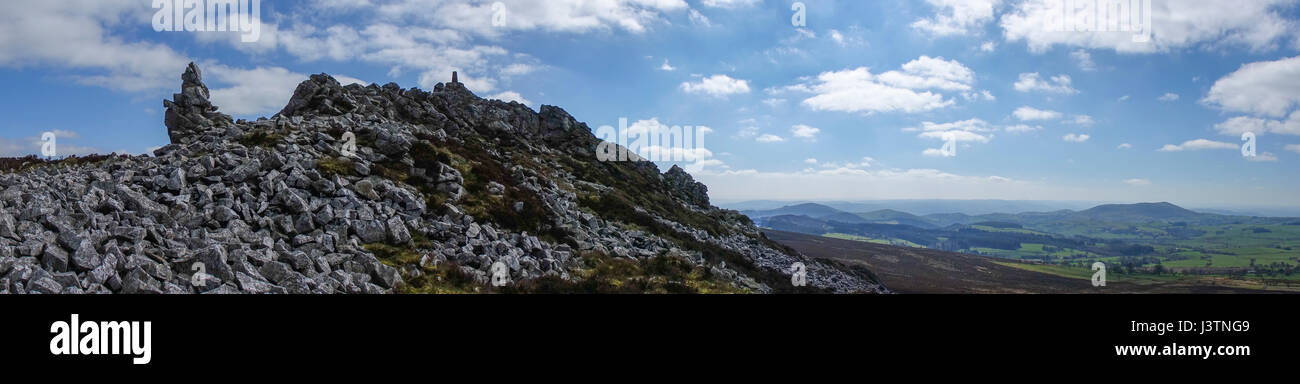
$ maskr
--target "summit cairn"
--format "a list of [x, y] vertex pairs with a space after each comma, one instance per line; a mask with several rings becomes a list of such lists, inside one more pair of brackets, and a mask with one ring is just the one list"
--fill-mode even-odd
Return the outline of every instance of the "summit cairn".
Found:
[[208, 129], [226, 127], [233, 123], [232, 118], [228, 115], [217, 112], [218, 108], [209, 101], [210, 94], [209, 90], [203, 82], [201, 72], [195, 63], [191, 62], [182, 76], [182, 86], [181, 93], [173, 94], [173, 100], [164, 100], [163, 104], [166, 109], [164, 124], [167, 128], [171, 143], [176, 144], [189, 143], [191, 137]]

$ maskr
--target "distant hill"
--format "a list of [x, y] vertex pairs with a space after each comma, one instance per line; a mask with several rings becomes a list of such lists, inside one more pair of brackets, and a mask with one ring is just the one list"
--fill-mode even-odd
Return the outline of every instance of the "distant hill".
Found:
[[[939, 213], [922, 216], [899, 210], [885, 209], [859, 213], [849, 213], [826, 204], [809, 203], [787, 206], [770, 210], [751, 210], [742, 212], [761, 226], [813, 234], [813, 228], [830, 229], [835, 226], [843, 230], [843, 224], [854, 225], [869, 224], [879, 232], [880, 225], [899, 225], [921, 230], [952, 229], [984, 223], [997, 223], [1001, 226], [1018, 225], [1024, 228], [1055, 233], [1089, 224], [1128, 224], [1132, 225], [1156, 222], [1186, 223], [1196, 225], [1251, 224], [1276, 224], [1295, 219], [1234, 216], [1195, 212], [1167, 202], [1155, 203], [1119, 204], [1098, 205], [1081, 211], [1063, 210], [1043, 212], [1026, 212], [1014, 214], [1000, 213], [973, 215], [962, 213]], [[773, 217], [795, 216], [799, 218], [785, 218], [776, 225], [772, 222]]]
[[1188, 210], [1170, 203], [1145, 203], [1125, 205], [1103, 205], [1070, 215], [1070, 219], [1077, 220], [1091, 220], [1109, 222], [1138, 222], [1161, 221], [1188, 220], [1195, 219], [1208, 214], [1202, 214]]
[[1103, 202], [1067, 201], [1028, 201], [1006, 200], [931, 200], [881, 200], [859, 201], [817, 201], [799, 200], [791, 201], [757, 200], [718, 204], [722, 207], [739, 211], [749, 211], [772, 210], [783, 207], [811, 203], [827, 206], [845, 212], [869, 212], [889, 209], [924, 216], [934, 214], [959, 213], [969, 215], [981, 215], [997, 213], [1015, 214], [1025, 212], [1047, 212], [1067, 209], [1076, 211], [1090, 208], [1105, 203]]
[[749, 210], [740, 212], [754, 220], [770, 217], [788, 215], [805, 216], [812, 218], [823, 218], [844, 213], [844, 212], [828, 206], [812, 203], [806, 203], [797, 205], [785, 206], [780, 208], [768, 210]]
[[862, 213], [858, 213], [857, 216], [869, 223], [910, 225], [915, 227], [929, 229], [938, 228], [939, 226], [927, 219], [910, 213], [894, 210], [888, 209]]

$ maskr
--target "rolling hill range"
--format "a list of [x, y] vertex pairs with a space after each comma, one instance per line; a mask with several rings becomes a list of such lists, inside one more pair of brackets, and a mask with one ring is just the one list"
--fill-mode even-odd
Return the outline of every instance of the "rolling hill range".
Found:
[[[743, 211], [761, 228], [853, 242], [826, 242], [843, 246], [837, 252], [853, 253], [853, 243], [864, 247], [897, 246], [926, 251], [946, 251], [1015, 263], [1027, 262], [1039, 269], [1047, 269], [1073, 277], [1088, 276], [1091, 265], [1102, 263], [1110, 270], [1161, 281], [1173, 279], [1170, 283], [1223, 285], [1216, 279], [1227, 278], [1230, 286], [1300, 291], [1300, 218], [1234, 216], [1196, 212], [1168, 203], [1143, 203], [1123, 205], [1102, 205], [1078, 211], [1064, 210], [1046, 212], [1002, 213], [971, 215], [960, 213], [917, 215], [895, 210], [881, 210], [857, 213], [841, 211], [827, 205], [806, 204], [765, 211]], [[961, 272], [949, 271], [952, 279], [963, 280]], [[904, 275], [918, 273], [915, 268], [903, 267]], [[809, 241], [804, 244], [824, 245], [821, 240]], [[883, 276], [890, 272], [876, 271]]]
[[873, 271], [880, 280], [898, 293], [907, 294], [1022, 294], [1029, 293], [1052, 294], [1187, 293], [1260, 293], [1265, 291], [1236, 286], [1229, 281], [1201, 280], [1191, 281], [1133, 276], [1110, 275], [1106, 287], [1092, 287], [1089, 274], [1072, 274], [1067, 271], [1059, 271], [1044, 265], [1009, 262], [990, 257], [915, 248], [899, 247], [780, 231], [764, 231], [766, 237], [811, 257], [830, 259], [849, 265], [860, 265]]

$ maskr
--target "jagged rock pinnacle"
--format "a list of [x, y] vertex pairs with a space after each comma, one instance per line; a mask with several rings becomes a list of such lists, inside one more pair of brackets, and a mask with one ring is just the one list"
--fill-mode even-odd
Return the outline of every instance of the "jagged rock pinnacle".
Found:
[[689, 203], [702, 207], [708, 207], [710, 204], [707, 186], [701, 183], [695, 181], [691, 175], [677, 165], [673, 165], [671, 169], [664, 174], [664, 179], [670, 189], [679, 195], [678, 197]]
[[182, 76], [182, 84], [181, 93], [174, 94], [172, 101], [164, 100], [163, 103], [166, 110], [164, 122], [167, 128], [170, 140], [173, 144], [186, 143], [187, 139], [210, 128], [216, 128], [223, 127], [232, 123], [232, 117], [217, 112], [218, 108], [209, 101], [210, 94], [209, 90], [203, 82], [201, 72], [197, 65], [191, 62]]

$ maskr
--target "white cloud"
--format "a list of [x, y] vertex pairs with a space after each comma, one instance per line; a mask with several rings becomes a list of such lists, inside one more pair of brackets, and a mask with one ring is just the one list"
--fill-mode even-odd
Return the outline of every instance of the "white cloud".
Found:
[[659, 69], [663, 71], [674, 71], [677, 69], [669, 64], [669, 62], [666, 58], [664, 62]]
[[750, 93], [750, 88], [747, 80], [734, 79], [726, 75], [715, 75], [710, 77], [704, 78], [696, 82], [683, 82], [680, 87], [685, 92], [695, 94], [702, 94], [714, 97], [725, 97], [730, 95]]
[[956, 155], [953, 153], [942, 149], [932, 148], [928, 148], [922, 151], [922, 155], [926, 157], [953, 157]]
[[365, 86], [370, 84], [373, 82], [370, 82], [349, 76], [345, 75], [330, 75], [333, 77], [342, 85], [346, 86], [351, 84], [355, 84]]
[[1091, 126], [1095, 124], [1095, 120], [1089, 115], [1076, 115], [1073, 120], [1068, 123], [1072, 124], [1086, 127]]
[[1129, 95], [1124, 95], [1117, 99], [1118, 102], [1124, 102], [1130, 99], [1132, 97]]
[[[913, 127], [904, 129], [905, 132], [913, 132], [920, 131], [918, 138], [925, 139], [966, 143], [976, 142], [981, 143], [989, 143], [994, 136], [982, 133], [994, 131], [986, 121], [976, 118], [966, 120], [940, 124], [931, 122], [923, 122], [920, 127]], [[941, 149], [932, 148], [922, 151], [923, 155], [929, 157], [954, 157], [955, 153]]]
[[809, 158], [805, 160], [804, 163], [809, 164], [817, 164], [818, 162], [819, 161], [815, 158]]
[[1259, 135], [1270, 133], [1289, 135], [1300, 135], [1300, 111], [1295, 111], [1285, 120], [1275, 120], [1263, 118], [1240, 116], [1231, 118], [1221, 123], [1215, 124], [1215, 129], [1220, 133], [1224, 135], [1235, 136], [1239, 136], [1246, 132], [1250, 132]]
[[979, 29], [994, 18], [994, 9], [1002, 0], [926, 0], [930, 5], [937, 9], [937, 13], [934, 17], [918, 20], [912, 23], [912, 27], [936, 36], [964, 35], [978, 33]]
[[0, 66], [15, 68], [43, 67], [86, 71], [68, 76], [74, 82], [128, 92], [154, 91], [179, 87], [178, 77], [190, 60], [165, 45], [143, 42], [131, 42], [111, 33], [110, 26], [139, 21], [144, 26], [153, 11], [150, 7], [137, 2], [80, 0], [82, 1], [35, 1], [16, 4], [7, 12], [0, 12]]
[[932, 132], [960, 131], [979, 132], [987, 132], [992, 130], [987, 122], [981, 119], [974, 118], [966, 120], [947, 123], [943, 123], [923, 122], [920, 127], [913, 127], [904, 129], [905, 132], [913, 132], [917, 131]]
[[1117, 146], [1117, 149], [1131, 149], [1132, 147], [1132, 145], [1128, 143], [1124, 143]]
[[1255, 156], [1251, 156], [1245, 157], [1247, 161], [1256, 162], [1277, 162], [1280, 160], [1272, 153], [1268, 152], [1264, 152], [1259, 154]]
[[1004, 131], [1011, 133], [1022, 133], [1038, 131], [1044, 128], [1040, 125], [1036, 126], [1032, 126], [1024, 124], [1015, 125], [1004, 127]]
[[1300, 144], [1289, 144], [1284, 147], [1285, 150], [1293, 152], [1300, 154]]
[[954, 105], [955, 100], [947, 99], [942, 94], [923, 90], [934, 89], [952, 91], [970, 90], [975, 78], [974, 72], [957, 61], [922, 56], [917, 59], [903, 65], [900, 71], [891, 71], [876, 75], [864, 67], [822, 73], [814, 80], [777, 89], [769, 90], [769, 94], [789, 91], [813, 93], [812, 97], [805, 99], [802, 104], [814, 110], [859, 113], [894, 112], [917, 113]]
[[817, 128], [806, 125], [801, 124], [799, 125], [794, 125], [791, 130], [793, 137], [801, 138], [807, 140], [815, 140], [817, 135], [819, 134], [821, 130]]
[[1124, 180], [1124, 183], [1134, 186], [1148, 186], [1152, 184], [1152, 183], [1149, 179], [1139, 178], [1130, 179]]
[[969, 131], [964, 131], [956, 130], [954, 131], [935, 131], [923, 132], [918, 135], [919, 138], [942, 140], [946, 140], [951, 139], [957, 142], [971, 142], [988, 143], [992, 137]]
[[696, 9], [691, 9], [688, 13], [690, 22], [695, 25], [702, 26], [707, 28], [712, 26], [711, 20]]
[[1181, 98], [1180, 95], [1173, 93], [1166, 93], [1160, 97], [1156, 100], [1163, 102], [1171, 102], [1179, 100]]
[[1168, 144], [1158, 150], [1162, 152], [1171, 152], [1220, 149], [1221, 150], [1234, 150], [1239, 148], [1238, 144], [1214, 141], [1206, 139], [1197, 139], [1184, 142], [1180, 145]]
[[738, 130], [734, 137], [741, 139], [747, 139], [755, 137], [759, 134], [759, 128], [755, 126], [751, 125], [746, 125]]
[[774, 108], [786, 104], [787, 100], [782, 98], [768, 98], [763, 100], [762, 99], [762, 103]]
[[996, 43], [990, 41], [986, 41], [979, 46], [979, 50], [982, 52], [989, 53], [994, 52], [996, 48]]
[[[445, 2], [422, 0], [400, 0], [395, 2], [382, 4], [377, 7], [377, 14], [385, 19], [409, 21], [413, 24], [431, 24], [487, 36], [497, 36], [510, 31], [542, 31], [576, 33], [619, 30], [636, 34], [646, 33], [654, 24], [667, 24], [664, 14], [691, 9], [684, 0], [613, 0], [597, 1], [575, 0], [498, 0], [489, 2]], [[497, 1], [505, 5], [504, 25], [494, 26], [492, 22], [494, 13], [492, 5]]]
[[1080, 70], [1087, 72], [1096, 71], [1096, 64], [1093, 60], [1091, 55], [1088, 51], [1081, 49], [1070, 52], [1070, 55]]
[[1028, 0], [1016, 4], [1002, 15], [1000, 23], [1006, 40], [1012, 42], [1024, 41], [1032, 52], [1044, 52], [1056, 45], [1094, 49], [1111, 49], [1119, 52], [1134, 53], [1162, 52], [1205, 44], [1212, 47], [1240, 46], [1259, 51], [1273, 49], [1282, 42], [1295, 39], [1296, 31], [1293, 24], [1283, 14], [1296, 0], [1264, 0], [1237, 2], [1210, 0], [1152, 1], [1152, 23], [1155, 31], [1148, 42], [1134, 42], [1135, 32], [1060, 32], [1046, 23], [1053, 11], [1061, 12], [1064, 2], [1057, 0]]
[[508, 102], [518, 102], [522, 104], [528, 105], [532, 105], [533, 103], [525, 98], [517, 92], [513, 91], [505, 91], [489, 97], [491, 99], [497, 99]]
[[1014, 111], [1013, 114], [1016, 118], [1022, 121], [1056, 120], [1063, 116], [1060, 112], [1049, 110], [1042, 110], [1027, 106], [1023, 106]]
[[783, 142], [786, 140], [779, 136], [774, 135], [770, 134], [764, 134], [757, 137], [756, 140], [761, 143], [776, 143]]
[[1208, 104], [1227, 111], [1278, 117], [1284, 116], [1300, 103], [1300, 56], [1273, 61], [1257, 62], [1246, 64], [1236, 71], [1216, 81], [1203, 101]]
[[883, 73], [878, 76], [879, 81], [885, 84], [898, 87], [912, 89], [938, 89], [950, 91], [963, 91], [970, 90], [973, 83], [975, 75], [973, 71], [955, 60], [945, 60], [941, 57], [937, 58], [932, 58], [928, 56], [923, 56], [902, 66], [902, 71], [891, 71]]
[[761, 1], [759, 0], [703, 0], [699, 3], [706, 7], [730, 9], [753, 6]]
[[953, 100], [946, 100], [942, 95], [930, 92], [919, 92], [909, 89], [885, 85], [875, 81], [873, 76], [865, 67], [857, 69], [823, 73], [818, 76], [816, 82], [807, 86], [815, 95], [803, 101], [804, 105], [819, 111], [859, 112], [865, 113], [898, 111], [910, 113], [922, 112], [945, 107], [953, 104]]
[[220, 65], [209, 65], [204, 69], [205, 79], [210, 84], [226, 84], [230, 87], [214, 89], [210, 92], [212, 103], [220, 108], [222, 112], [237, 116], [269, 115], [281, 110], [292, 96], [297, 85], [308, 78], [306, 75], [292, 72], [281, 67], [265, 68], [261, 67], [249, 70], [233, 68]]
[[1080, 143], [1088, 141], [1092, 136], [1085, 134], [1080, 134], [1070, 133], [1062, 137], [1064, 141], [1069, 142]]
[[1051, 77], [1050, 80], [1042, 80], [1039, 73], [1020, 73], [1018, 82], [1014, 83], [1014, 88], [1020, 92], [1039, 92], [1063, 94], [1076, 94], [1080, 92], [1072, 87], [1072, 77], [1063, 74]]

